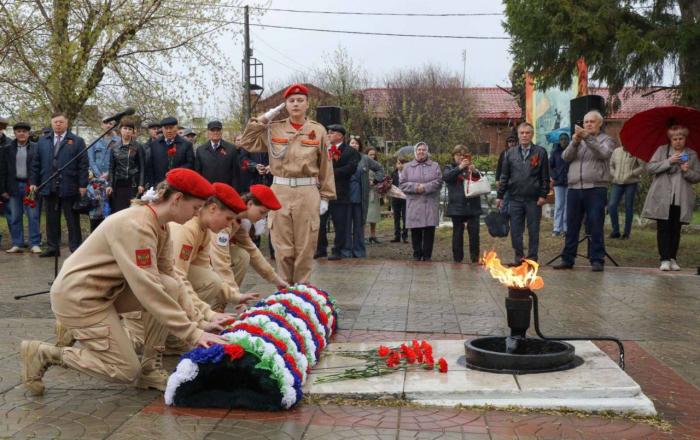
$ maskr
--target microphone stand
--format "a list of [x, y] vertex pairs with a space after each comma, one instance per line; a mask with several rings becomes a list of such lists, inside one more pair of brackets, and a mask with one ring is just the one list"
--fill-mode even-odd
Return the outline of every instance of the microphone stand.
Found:
[[[61, 167], [56, 170], [49, 178], [38, 186], [35, 191], [35, 195], [38, 195], [42, 188], [51, 183], [54, 179], [58, 179], [59, 187], [60, 190], [60, 182], [62, 177], [62, 173], [67, 167], [80, 158], [101, 139], [110, 132], [120, 123], [121, 117], [115, 119], [115, 125], [105, 131], [90, 144], [77, 154]], [[14, 299], [17, 300], [33, 296], [36, 296], [49, 293], [50, 290], [43, 291], [26, 294], [14, 295]], [[54, 281], [58, 274], [59, 249], [56, 249], [54, 256]], [[61, 207], [61, 201], [60, 197], [57, 197], [59, 221], [60, 223]], [[58, 245], [60, 249], [60, 242]], [[52, 281], [49, 286], [54, 282]]]

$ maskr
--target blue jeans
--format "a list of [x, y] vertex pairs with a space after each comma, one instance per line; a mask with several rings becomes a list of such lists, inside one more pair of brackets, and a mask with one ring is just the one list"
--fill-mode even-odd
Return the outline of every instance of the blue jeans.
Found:
[[23, 205], [23, 200], [25, 193], [26, 184], [23, 182], [18, 182], [18, 193], [12, 194], [6, 206], [6, 217], [10, 234], [12, 245], [21, 247], [25, 245], [24, 236], [23, 214], [27, 216], [29, 229], [29, 246], [40, 246], [41, 242], [40, 222], [41, 202], [39, 197], [37, 201], [37, 205], [33, 208]]
[[349, 218], [346, 224], [346, 237], [341, 254], [344, 257], [349, 258], [351, 257], [362, 258], [366, 257], [366, 250], [364, 240], [364, 225], [362, 221], [362, 203], [351, 203], [351, 208], [348, 210], [349, 214]]
[[589, 257], [590, 262], [604, 264], [605, 253], [604, 238], [604, 231], [605, 209], [607, 201], [607, 189], [602, 187], [587, 189], [569, 189], [567, 196], [567, 231], [564, 249], [562, 253], [562, 263], [570, 265], [574, 264], [578, 248], [579, 234], [585, 216], [587, 232], [590, 236]]
[[616, 235], [620, 234], [618, 207], [621, 200], [624, 194], [625, 214], [624, 236], [629, 236], [630, 234], [633, 220], [634, 210], [634, 201], [637, 189], [637, 183], [632, 183], [630, 184], [612, 184], [612, 186], [608, 208], [610, 216], [612, 228], [612, 233]]
[[566, 233], [567, 229], [566, 224], [566, 197], [568, 188], [565, 186], [554, 186], [555, 200], [554, 217], [554, 221], [553, 232], [558, 233]]

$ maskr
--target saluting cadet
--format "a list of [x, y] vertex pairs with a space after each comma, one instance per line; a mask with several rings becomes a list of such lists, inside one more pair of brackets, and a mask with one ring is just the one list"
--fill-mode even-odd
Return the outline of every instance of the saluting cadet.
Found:
[[[186, 291], [178, 281], [161, 273], [159, 269], [172, 264], [172, 250], [167, 222], [184, 223], [192, 217], [214, 191], [211, 185], [193, 170], [173, 169], [166, 176], [166, 180], [159, 185], [154, 201], [144, 206], [134, 206], [108, 217], [66, 261], [51, 288], [51, 305], [57, 319], [80, 344], [82, 348], [58, 347], [39, 341], [22, 341], [20, 349], [22, 383], [33, 395], [40, 395], [44, 393], [43, 374], [49, 366], [59, 365], [114, 382], [131, 383], [137, 381], [137, 386], [164, 389], [167, 377], [160, 364], [163, 355], [155, 348], [163, 345], [168, 332], [190, 343], [205, 347], [225, 341], [218, 336], [204, 331], [190, 318], [182, 305], [187, 303]], [[130, 339], [119, 321], [119, 313], [144, 310], [145, 342], [142, 361], [138, 357]]]
[[[308, 89], [302, 84], [293, 84], [284, 93], [285, 103], [256, 118], [252, 118], [246, 126], [240, 145], [251, 152], [268, 152], [273, 179], [272, 190], [281, 203], [282, 208], [269, 214], [268, 223], [274, 248], [278, 270], [289, 283], [306, 283], [310, 276], [317, 242], [320, 216], [328, 210], [328, 201], [336, 198], [332, 165], [327, 152], [328, 142], [326, 130], [322, 125], [305, 117], [308, 106]], [[290, 117], [277, 121], [271, 121], [285, 106]]]
[[213, 183], [215, 194], [207, 200], [198, 215], [182, 225], [171, 223], [170, 229], [173, 242], [175, 271], [179, 278], [203, 301], [210, 305], [213, 310], [223, 312], [227, 303], [240, 304], [258, 298], [257, 293], [241, 294], [236, 285], [225, 283], [212, 267], [210, 259], [210, 248], [212, 244], [212, 236], [231, 226], [237, 215], [246, 210], [246, 204], [232, 187], [223, 183]]
[[[249, 233], [251, 226], [268, 215], [270, 211], [278, 211], [281, 207], [280, 202], [270, 188], [264, 185], [251, 185], [249, 193], [244, 194], [242, 198], [245, 203], [246, 209], [238, 214], [231, 226], [214, 235], [210, 250], [211, 264], [222, 279], [237, 292], [240, 285], [238, 281], [251, 264], [261, 277], [279, 288], [288, 287], [288, 283], [275, 271], [252, 240]], [[242, 255], [246, 258], [233, 258]]]

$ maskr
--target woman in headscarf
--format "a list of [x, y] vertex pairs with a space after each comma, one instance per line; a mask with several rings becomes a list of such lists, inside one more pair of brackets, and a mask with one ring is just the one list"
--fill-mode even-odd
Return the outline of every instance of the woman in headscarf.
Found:
[[399, 175], [400, 188], [406, 195], [407, 213], [406, 227], [410, 230], [413, 249], [413, 260], [418, 261], [431, 261], [432, 251], [434, 240], [435, 229], [439, 222], [438, 208], [439, 204], [439, 194], [442, 184], [442, 174], [438, 163], [429, 159], [429, 148], [426, 142], [419, 142], [414, 148], [414, 159], [405, 166]]

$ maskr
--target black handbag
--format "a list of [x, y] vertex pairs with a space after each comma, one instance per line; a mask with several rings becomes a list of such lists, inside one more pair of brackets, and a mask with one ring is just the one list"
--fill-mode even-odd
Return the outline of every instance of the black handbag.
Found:
[[488, 229], [489, 234], [493, 237], [507, 237], [509, 233], [510, 229], [509, 224], [509, 216], [505, 214], [498, 211], [490, 211], [486, 216], [484, 220], [486, 225]]

